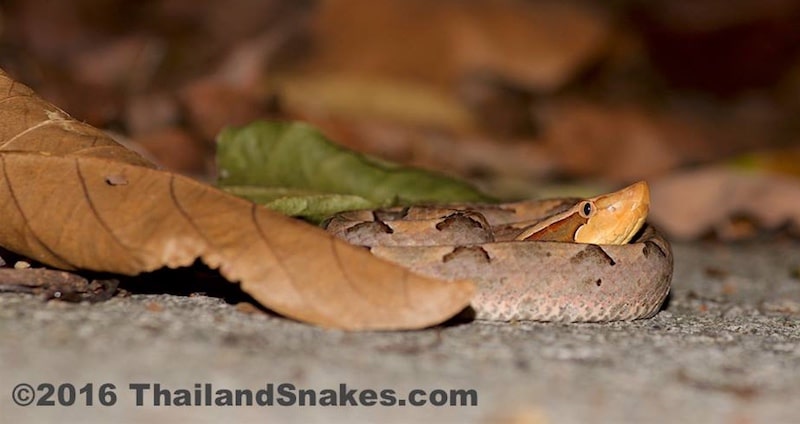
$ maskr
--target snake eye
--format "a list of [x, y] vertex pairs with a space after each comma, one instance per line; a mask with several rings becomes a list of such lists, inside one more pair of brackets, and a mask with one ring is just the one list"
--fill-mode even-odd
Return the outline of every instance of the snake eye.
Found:
[[581, 206], [579, 210], [580, 215], [585, 218], [587, 218], [591, 216], [594, 211], [594, 205], [591, 203], [593, 202], [585, 201]]

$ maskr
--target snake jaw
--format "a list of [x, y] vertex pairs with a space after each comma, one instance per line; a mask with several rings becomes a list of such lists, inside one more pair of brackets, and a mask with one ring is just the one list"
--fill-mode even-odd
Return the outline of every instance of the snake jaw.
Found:
[[603, 195], [590, 199], [596, 207], [596, 212], [575, 232], [575, 242], [598, 244], [624, 244], [630, 241], [643, 225], [649, 211], [649, 187], [645, 181], [641, 181], [615, 192]]

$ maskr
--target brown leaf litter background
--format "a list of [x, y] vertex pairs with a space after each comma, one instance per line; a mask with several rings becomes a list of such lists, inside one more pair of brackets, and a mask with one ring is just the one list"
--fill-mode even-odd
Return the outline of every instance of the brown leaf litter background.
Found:
[[[243, 124], [257, 118], [300, 119], [318, 126], [333, 140], [359, 151], [468, 178], [495, 195], [511, 199], [567, 194], [589, 195], [647, 178], [652, 189], [651, 221], [675, 240], [797, 237], [800, 232], [800, 125], [800, 3], [790, 0], [712, 0], [700, 2], [647, 1], [462, 0], [321, 0], [317, 1], [237, 0], [229, 2], [174, 0], [160, 2], [8, 0], [0, 8], [0, 67], [76, 118], [103, 129], [116, 140], [177, 175], [126, 166], [103, 171], [102, 191], [114, 193], [140, 186], [135, 178], [173, 179], [189, 193], [200, 188], [180, 174], [207, 182], [214, 180], [214, 137], [223, 126]], [[64, 158], [80, 150], [82, 172], [112, 159], [141, 163], [142, 158], [113, 146], [100, 132], [73, 122], [68, 125], [84, 133], [69, 147], [46, 127], [18, 137], [34, 122], [33, 115], [18, 122], [3, 122], [3, 140], [18, 136], [12, 149], [49, 150], [53, 156], [35, 159], [70, 174]], [[61, 207], [38, 213], [80, 220], [78, 209]], [[132, 258], [125, 269], [159, 262]], [[4, 152], [17, 157], [20, 166], [36, 156]], [[16, 177], [20, 190], [36, 179]], [[35, 178], [48, 178], [39, 164]], [[51, 118], [31, 109], [39, 121]], [[130, 184], [109, 185], [105, 178]]]
[[241, 282], [241, 288], [267, 307], [289, 317], [327, 327], [351, 329], [398, 329], [430, 326], [453, 316], [468, 304], [474, 287], [471, 282], [459, 281], [448, 283], [419, 277], [402, 268], [372, 257], [368, 251], [346, 244], [314, 226], [291, 219], [197, 181], [170, 172], [158, 170], [136, 154], [115, 143], [102, 132], [76, 121], [32, 93], [29, 88], [0, 73], [0, 117], [4, 129], [0, 139], [0, 245], [52, 267], [70, 270], [79, 269], [133, 275], [166, 267], [188, 267], [198, 258], [231, 281]]
[[[728, 165], [748, 156], [746, 172], [777, 176], [797, 186], [798, 161], [784, 160], [781, 165], [762, 157], [797, 158], [800, 104], [800, 3], [789, 0], [760, 1], [752, 0], [687, 2], [626, 0], [608, 3], [542, 0], [459, 1], [393, 0], [333, 0], [305, 1], [257, 0], [136, 2], [83, 0], [67, 3], [13, 0], [3, 2], [0, 65], [19, 80], [81, 120], [112, 132], [117, 139], [164, 167], [205, 180], [213, 179], [214, 137], [224, 125], [241, 125], [257, 118], [302, 119], [317, 125], [331, 138], [351, 148], [401, 162], [440, 170], [472, 179], [494, 194], [512, 199], [551, 194], [552, 183], [578, 185], [580, 194], [592, 194], [646, 178], [654, 188], [654, 223], [665, 228], [681, 227], [681, 198], [708, 198], [716, 187], [726, 187], [725, 196], [739, 198], [742, 169]], [[673, 237], [713, 236], [721, 239], [758, 236], [764, 230], [796, 235], [799, 222], [793, 217], [775, 227], [750, 210], [769, 208], [750, 197], [747, 210], [695, 211], [717, 217], [698, 231], [676, 232]], [[682, 183], [679, 199], [658, 188], [661, 180], [704, 165], [724, 168], [713, 184]], [[742, 218], [752, 223], [752, 231], [726, 232], [732, 221]]]

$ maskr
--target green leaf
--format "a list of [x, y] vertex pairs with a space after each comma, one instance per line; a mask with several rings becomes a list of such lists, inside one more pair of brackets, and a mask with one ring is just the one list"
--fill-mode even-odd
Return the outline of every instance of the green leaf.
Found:
[[249, 186], [224, 186], [223, 190], [232, 194], [243, 197], [289, 216], [300, 216], [314, 222], [321, 222], [326, 218], [340, 212], [350, 210], [378, 208], [382, 206], [371, 201], [355, 195], [321, 193], [305, 190]]
[[[226, 128], [218, 136], [217, 159], [221, 187], [238, 187], [233, 192], [263, 204], [280, 205], [281, 211], [305, 217], [308, 210], [316, 214], [348, 210], [423, 203], [486, 202], [493, 200], [467, 183], [436, 173], [416, 168], [402, 166], [357, 153], [332, 143], [313, 127], [304, 123], [270, 122], [258, 121], [240, 128]], [[255, 188], [284, 190], [269, 193]]]

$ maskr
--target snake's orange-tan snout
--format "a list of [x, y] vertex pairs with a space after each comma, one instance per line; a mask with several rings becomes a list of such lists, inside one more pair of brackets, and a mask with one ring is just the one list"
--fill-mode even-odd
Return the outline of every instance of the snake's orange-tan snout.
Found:
[[584, 225], [579, 228], [575, 235], [575, 241], [581, 243], [606, 244], [624, 244], [629, 242], [642, 227], [649, 211], [650, 198], [648, 185], [644, 180], [612, 193], [606, 194], [586, 200], [593, 204], [592, 214]]

